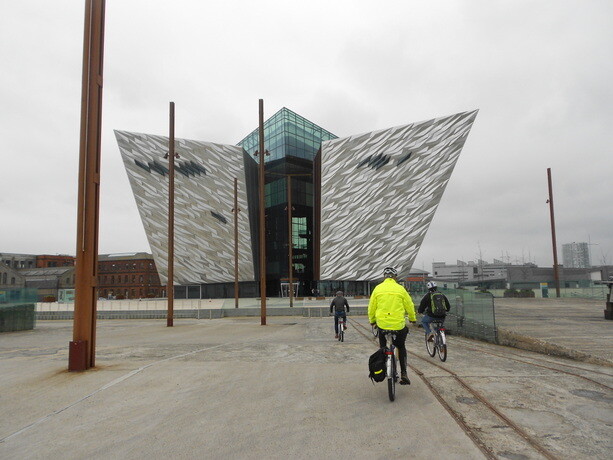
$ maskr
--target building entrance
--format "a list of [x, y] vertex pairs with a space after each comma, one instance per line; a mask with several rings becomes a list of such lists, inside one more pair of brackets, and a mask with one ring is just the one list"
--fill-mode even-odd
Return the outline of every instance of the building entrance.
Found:
[[[286, 298], [284, 297], [289, 297], [290, 290], [289, 285], [290, 287], [290, 282], [282, 282], [280, 283], [281, 287], [281, 297]], [[296, 298], [300, 282], [294, 282], [293, 285], [293, 296], [294, 298], [295, 296]]]

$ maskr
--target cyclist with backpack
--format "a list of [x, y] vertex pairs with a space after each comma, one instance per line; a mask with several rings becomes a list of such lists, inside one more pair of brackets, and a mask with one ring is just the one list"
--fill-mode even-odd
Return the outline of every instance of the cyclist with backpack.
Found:
[[[415, 324], [416, 318], [413, 301], [405, 288], [396, 281], [398, 275], [396, 270], [392, 267], [386, 267], [383, 272], [384, 280], [374, 288], [370, 297], [368, 308], [369, 323], [376, 324], [381, 331], [396, 331], [396, 337], [393, 342], [394, 346], [398, 348], [401, 373], [400, 384], [405, 385], [410, 384], [407, 372], [407, 353], [405, 343], [408, 332], [405, 317], [408, 316], [410, 322]], [[382, 333], [378, 334], [381, 349], [386, 346], [386, 336]]]
[[332, 301], [330, 305], [330, 314], [332, 314], [334, 308], [334, 316], [335, 338], [338, 338], [339, 332], [339, 317], [342, 317], [344, 322], [344, 329], [347, 330], [346, 321], [346, 315], [349, 311], [349, 305], [346, 299], [343, 295], [343, 291], [337, 291], [336, 296]]
[[450, 309], [450, 305], [449, 301], [445, 295], [437, 290], [437, 284], [433, 281], [429, 281], [426, 286], [427, 286], [429, 292], [422, 298], [418, 309], [418, 313], [423, 314], [421, 321], [427, 338], [431, 332], [430, 323], [434, 321], [444, 321], [447, 313]]

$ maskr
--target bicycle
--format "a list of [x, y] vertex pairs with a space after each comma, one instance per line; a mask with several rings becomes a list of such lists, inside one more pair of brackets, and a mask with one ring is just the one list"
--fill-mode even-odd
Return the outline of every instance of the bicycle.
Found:
[[340, 342], [344, 342], [344, 335], [346, 327], [344, 318], [341, 316], [339, 316], [338, 321], [338, 339]]
[[430, 322], [430, 326], [434, 331], [426, 336], [426, 348], [429, 355], [433, 358], [437, 352], [441, 362], [445, 362], [447, 358], [447, 349], [445, 328], [443, 327], [444, 319]]
[[339, 341], [343, 342], [344, 340], [344, 334], [347, 327], [346, 324], [346, 317], [344, 317], [340, 314], [330, 312], [329, 316], [334, 316], [335, 318], [335, 323], [337, 324], [336, 328], [336, 336], [335, 336]]
[[396, 331], [383, 330], [378, 332], [386, 335], [386, 345], [384, 349], [386, 357], [386, 375], [388, 386], [388, 393], [390, 401], [395, 401], [395, 387], [398, 380], [397, 365], [396, 348], [393, 342], [396, 338]]

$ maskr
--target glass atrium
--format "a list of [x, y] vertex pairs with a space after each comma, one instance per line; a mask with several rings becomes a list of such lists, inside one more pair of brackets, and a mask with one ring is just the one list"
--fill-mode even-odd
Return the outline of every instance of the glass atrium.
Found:
[[[265, 186], [266, 226], [267, 291], [271, 296], [280, 295], [281, 283], [289, 279], [288, 216], [288, 195], [287, 184], [291, 181], [293, 275], [294, 280], [299, 282], [298, 295], [310, 295], [315, 284], [313, 278], [314, 255], [313, 250], [314, 200], [313, 177], [313, 161], [321, 146], [322, 141], [336, 139], [335, 135], [286, 108], [282, 108], [264, 123], [265, 148], [270, 154], [265, 156], [266, 174]], [[259, 162], [259, 156], [253, 156], [259, 148], [258, 128], [238, 143], [253, 158]]]

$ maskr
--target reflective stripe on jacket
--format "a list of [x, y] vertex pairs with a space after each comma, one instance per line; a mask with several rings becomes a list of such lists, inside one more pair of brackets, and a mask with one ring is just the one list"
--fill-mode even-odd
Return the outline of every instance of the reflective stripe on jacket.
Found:
[[400, 330], [404, 328], [406, 324], [404, 317], [408, 315], [410, 321], [416, 321], [415, 311], [413, 302], [409, 294], [404, 287], [399, 284], [392, 278], [386, 278], [383, 282], [376, 286], [371, 295], [368, 308], [369, 323], [376, 323], [380, 329], [395, 330]]

